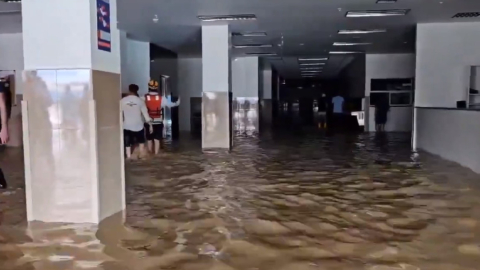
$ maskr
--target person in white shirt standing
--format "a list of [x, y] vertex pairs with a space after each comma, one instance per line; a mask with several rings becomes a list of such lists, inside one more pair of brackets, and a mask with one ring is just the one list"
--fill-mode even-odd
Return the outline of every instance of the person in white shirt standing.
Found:
[[[145, 137], [144, 122], [151, 123], [152, 121], [148, 113], [145, 103], [138, 95], [139, 88], [138, 85], [132, 84], [129, 87], [129, 93], [121, 101], [121, 107], [123, 114], [124, 141], [126, 154], [128, 160], [132, 159], [132, 147], [137, 144], [139, 145], [140, 157], [143, 158], [148, 155], [145, 148]], [[149, 132], [153, 132], [150, 124]]]
[[[153, 119], [151, 124], [152, 128], [152, 132], [147, 133], [147, 140], [148, 148], [152, 153], [159, 154], [163, 138], [164, 124], [164, 107], [175, 107], [180, 105], [180, 99], [176, 102], [171, 102], [166, 96], [162, 96], [159, 92], [159, 86], [158, 82], [154, 80], [150, 80], [148, 87], [149, 87], [149, 91], [144, 98], [146, 106], [148, 111], [149, 117]], [[147, 127], [147, 124], [144, 126]]]

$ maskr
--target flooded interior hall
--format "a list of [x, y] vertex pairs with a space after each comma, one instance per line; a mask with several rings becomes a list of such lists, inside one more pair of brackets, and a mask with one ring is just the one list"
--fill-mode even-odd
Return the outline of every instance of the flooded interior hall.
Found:
[[480, 270], [480, 2], [472, 0], [241, 0], [0, 0], [0, 270]]

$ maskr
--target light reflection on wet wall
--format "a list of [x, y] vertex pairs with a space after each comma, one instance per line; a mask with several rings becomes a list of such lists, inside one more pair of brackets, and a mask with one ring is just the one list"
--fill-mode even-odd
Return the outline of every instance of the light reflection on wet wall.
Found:
[[231, 142], [231, 136], [230, 132], [231, 128], [230, 115], [230, 103], [229, 92], [203, 92], [202, 97], [202, 148], [220, 148], [229, 149]]
[[249, 98], [242, 97], [238, 97], [233, 99], [233, 123], [234, 131], [242, 133], [251, 134], [258, 132], [259, 128], [259, 109], [258, 98], [254, 98], [248, 97]]

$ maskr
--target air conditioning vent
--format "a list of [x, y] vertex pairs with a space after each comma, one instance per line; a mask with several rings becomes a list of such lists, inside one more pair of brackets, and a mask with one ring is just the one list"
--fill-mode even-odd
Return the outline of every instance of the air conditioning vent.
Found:
[[463, 13], [459, 13], [455, 14], [452, 18], [475, 18], [480, 16], [480, 12], [461, 12]]

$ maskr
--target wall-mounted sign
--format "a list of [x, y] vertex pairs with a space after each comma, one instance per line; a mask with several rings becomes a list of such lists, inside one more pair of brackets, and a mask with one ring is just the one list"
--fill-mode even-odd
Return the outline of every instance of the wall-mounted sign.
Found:
[[111, 38], [110, 15], [110, 5], [109, 0], [97, 0], [97, 37], [98, 49], [104, 51], [111, 52]]

